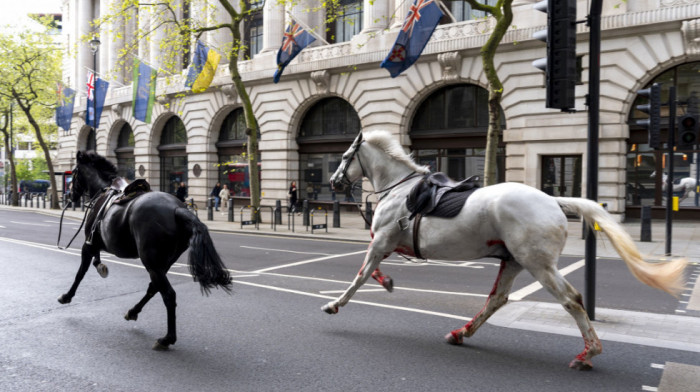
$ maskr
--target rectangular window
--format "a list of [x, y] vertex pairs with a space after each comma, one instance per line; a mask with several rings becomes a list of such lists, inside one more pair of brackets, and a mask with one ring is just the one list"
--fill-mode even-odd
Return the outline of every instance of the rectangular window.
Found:
[[541, 190], [546, 193], [552, 196], [581, 197], [582, 169], [582, 155], [552, 155], [550, 156], [542, 156], [541, 177]]
[[354, 0], [341, 0], [339, 8], [333, 16], [333, 11], [329, 9], [329, 14], [336, 19], [330, 24], [327, 34], [327, 40], [331, 43], [345, 42], [351, 40], [353, 36], [359, 34], [362, 29], [363, 9], [363, 2]]

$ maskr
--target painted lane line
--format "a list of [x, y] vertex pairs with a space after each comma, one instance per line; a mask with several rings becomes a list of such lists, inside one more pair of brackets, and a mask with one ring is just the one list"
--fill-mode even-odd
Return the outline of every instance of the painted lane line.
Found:
[[342, 254], [326, 256], [308, 260], [293, 263], [277, 266], [267, 268], [254, 271], [249, 272], [256, 273], [262, 273], [274, 270], [296, 266], [321, 261], [355, 255], [362, 254], [367, 252], [367, 250], [360, 251]]
[[[319, 291], [319, 293], [324, 294], [341, 294], [345, 292], [345, 290], [325, 290], [323, 291]], [[359, 289], [355, 292], [380, 292], [387, 291], [383, 288], [378, 288], [374, 289]]]
[[655, 392], [659, 391], [657, 387], [643, 385], [642, 387], [642, 391]]
[[12, 223], [23, 225], [35, 226], [50, 227], [51, 227], [51, 225], [43, 224], [44, 223], [40, 224], [30, 223], [14, 221], [9, 221]]
[[4, 226], [0, 225], [0, 228], [7, 228]]
[[[535, 292], [543, 288], [539, 282], [535, 282], [515, 292], [508, 296], [509, 300], [518, 301]], [[560, 270], [561, 275], [565, 276], [574, 271], [584, 266], [585, 264], [585, 259], [582, 259]]]
[[665, 369], [665, 364], [660, 364], [653, 363], [650, 365], [652, 368], [659, 369]]
[[260, 247], [244, 246], [242, 244], [241, 248], [243, 248], [257, 250], [269, 251], [280, 252], [298, 254], [329, 256], [333, 254], [324, 253], [304, 252], [302, 252], [283, 249], [263, 248]]

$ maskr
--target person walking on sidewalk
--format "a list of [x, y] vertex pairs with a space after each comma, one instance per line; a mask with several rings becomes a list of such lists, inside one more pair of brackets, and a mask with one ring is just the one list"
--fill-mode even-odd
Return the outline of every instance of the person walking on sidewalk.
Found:
[[228, 209], [228, 200], [230, 196], [229, 190], [226, 184], [224, 184], [223, 187], [219, 193], [219, 197], [222, 202], [221, 204], [223, 209], [226, 210]]
[[184, 203], [187, 196], [188, 196], [187, 187], [185, 183], [186, 182], [181, 182], [179, 186], [176, 191], [176, 197], [181, 201]]
[[219, 204], [221, 199], [220, 194], [222, 188], [221, 187], [221, 183], [217, 182], [215, 187], [211, 190], [210, 196], [214, 198], [215, 202], [215, 203], [214, 207], [216, 211], [219, 211]]
[[293, 212], [292, 213], [296, 211], [296, 206], [298, 198], [298, 193], [295, 181], [292, 181], [289, 190], [288, 194], [289, 196], [289, 212]]

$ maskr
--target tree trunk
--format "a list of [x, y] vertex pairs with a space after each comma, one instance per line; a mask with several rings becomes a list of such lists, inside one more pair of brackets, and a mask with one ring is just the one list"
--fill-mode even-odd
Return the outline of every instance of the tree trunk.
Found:
[[14, 158], [12, 152], [12, 148], [9, 134], [6, 129], [2, 129], [5, 139], [6, 152], [8, 159], [10, 163], [10, 188], [12, 191], [10, 204], [13, 206], [19, 206], [18, 188]]

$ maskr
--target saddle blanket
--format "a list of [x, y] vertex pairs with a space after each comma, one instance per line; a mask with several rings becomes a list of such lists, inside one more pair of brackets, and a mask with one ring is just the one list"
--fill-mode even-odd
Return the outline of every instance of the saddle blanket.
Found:
[[409, 219], [413, 219], [417, 214], [446, 218], [450, 218], [459, 214], [469, 196], [479, 187], [478, 183], [479, 177], [475, 176], [470, 177], [460, 182], [457, 182], [450, 179], [443, 173], [428, 173], [410, 191], [406, 201], [406, 205], [411, 214]]

